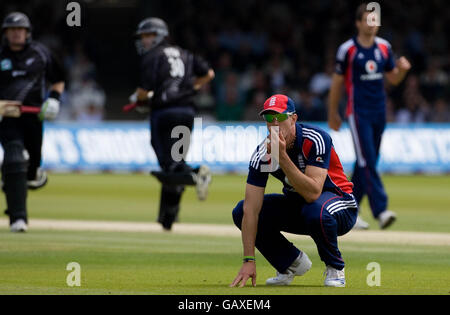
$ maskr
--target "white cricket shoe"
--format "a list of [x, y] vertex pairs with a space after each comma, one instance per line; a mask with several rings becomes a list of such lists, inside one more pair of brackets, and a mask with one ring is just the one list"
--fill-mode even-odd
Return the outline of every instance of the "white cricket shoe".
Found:
[[266, 280], [266, 285], [273, 285], [278, 286], [289, 285], [293, 280], [297, 276], [302, 276], [311, 269], [312, 263], [306, 253], [302, 252], [298, 257], [286, 271], [285, 273], [281, 273], [277, 272], [277, 276]]
[[358, 215], [356, 222], [353, 228], [355, 230], [365, 230], [369, 229], [370, 225], [365, 221]]
[[396, 213], [393, 212], [389, 210], [386, 210], [380, 214], [378, 218], [380, 228], [383, 229], [385, 229], [392, 225], [395, 221], [397, 217]]
[[341, 270], [336, 269], [330, 266], [327, 266], [325, 271], [324, 274], [326, 273], [326, 277], [324, 283], [325, 287], [345, 287], [346, 283], [345, 282], [345, 268]]
[[208, 193], [210, 182], [211, 184], [212, 176], [209, 167], [205, 166], [201, 166], [199, 169], [198, 173], [196, 175], [196, 188], [198, 199], [202, 201], [206, 200]]
[[22, 219], [18, 219], [20, 220], [16, 220], [10, 227], [10, 231], [14, 233], [19, 233], [26, 232], [28, 228], [26, 222]]

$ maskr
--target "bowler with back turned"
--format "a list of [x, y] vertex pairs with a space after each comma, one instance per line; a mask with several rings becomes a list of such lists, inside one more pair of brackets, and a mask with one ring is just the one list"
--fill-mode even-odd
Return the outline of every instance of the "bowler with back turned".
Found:
[[[275, 95], [267, 100], [261, 113], [265, 120], [271, 136], [258, 146], [251, 159], [244, 200], [238, 203], [233, 212], [234, 222], [241, 231], [244, 251], [243, 266], [230, 286], [244, 286], [251, 277], [253, 286], [256, 286], [256, 270], [255, 247], [277, 271], [277, 276], [266, 281], [266, 285], [289, 285], [296, 276], [301, 276], [311, 269], [312, 264], [307, 254], [294, 246], [281, 232], [311, 236], [317, 247], [320, 258], [326, 264], [326, 273], [325, 286], [338, 287], [345, 287], [345, 264], [338, 247], [338, 237], [350, 231], [355, 223], [358, 211], [356, 201], [352, 194], [353, 184], [348, 181], [329, 134], [319, 128], [298, 122], [294, 102], [286, 95]], [[265, 194], [265, 188], [270, 173], [284, 184], [283, 194]]]

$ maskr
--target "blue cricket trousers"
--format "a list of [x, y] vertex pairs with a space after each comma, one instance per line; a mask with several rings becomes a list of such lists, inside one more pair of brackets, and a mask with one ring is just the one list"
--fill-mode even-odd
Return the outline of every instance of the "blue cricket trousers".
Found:
[[[302, 198], [278, 194], [271, 194], [265, 195], [258, 222], [258, 229], [255, 246], [261, 253], [278, 272], [283, 273], [295, 260], [301, 251], [285, 238], [281, 232], [311, 236], [316, 245], [321, 259], [324, 263], [342, 271], [345, 265], [338, 247], [337, 237], [345, 234], [350, 231], [356, 222], [357, 214], [357, 206], [353, 196], [348, 194], [340, 196], [330, 192], [324, 192], [319, 199], [312, 203], [306, 203]], [[234, 222], [240, 230], [243, 217], [243, 209], [244, 201], [240, 201], [233, 211]]]
[[377, 171], [377, 163], [379, 158], [380, 148], [383, 133], [386, 125], [385, 114], [373, 115], [367, 115], [356, 113], [349, 116], [348, 119], [354, 143], [356, 155], [356, 161], [351, 181], [354, 183], [354, 196], [359, 205], [363, 197], [367, 194], [368, 200], [374, 217], [377, 218], [381, 213], [387, 209], [388, 198], [382, 183], [380, 176]]

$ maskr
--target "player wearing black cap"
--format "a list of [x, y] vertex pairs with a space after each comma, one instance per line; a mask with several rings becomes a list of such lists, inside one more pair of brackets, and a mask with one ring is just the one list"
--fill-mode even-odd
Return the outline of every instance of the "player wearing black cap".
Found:
[[185, 159], [189, 145], [189, 140], [184, 148], [181, 159], [173, 156], [172, 148], [179, 139], [172, 138], [172, 131], [178, 126], [192, 131], [195, 112], [193, 97], [198, 90], [214, 78], [214, 72], [204, 60], [188, 51], [168, 43], [169, 30], [167, 24], [159, 18], [147, 18], [140, 23], [136, 32], [138, 53], [142, 56], [141, 67], [141, 80], [138, 88], [129, 100], [138, 104], [137, 110], [150, 109], [151, 113], [151, 143], [163, 172], [152, 172], [162, 182], [162, 189], [158, 222], [162, 223], [164, 230], [170, 230], [177, 217], [179, 210], [180, 201], [186, 185], [196, 185], [199, 199], [204, 201], [211, 178], [209, 170], [205, 165], [195, 170], [185, 163]]
[[27, 230], [27, 189], [37, 189], [43, 187], [47, 181], [47, 175], [40, 169], [43, 132], [43, 120], [56, 118], [60, 105], [60, 96], [64, 89], [64, 74], [61, 66], [55, 59], [46, 47], [32, 40], [32, 28], [29, 18], [24, 14], [17, 11], [6, 16], [1, 26], [0, 67], [0, 100], [13, 101], [31, 107], [35, 107], [38, 114], [22, 114], [19, 118], [7, 117], [1, 117], [0, 128], [0, 142], [4, 151], [4, 155], [2, 167], [2, 188], [5, 193], [8, 208], [5, 212], [10, 218], [11, 232], [23, 232]]

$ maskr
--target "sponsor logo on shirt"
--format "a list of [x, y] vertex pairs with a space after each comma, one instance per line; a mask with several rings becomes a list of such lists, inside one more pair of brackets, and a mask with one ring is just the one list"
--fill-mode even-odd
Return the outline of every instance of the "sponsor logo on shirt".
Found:
[[367, 73], [372, 74], [377, 72], [378, 68], [377, 64], [376, 62], [372, 60], [368, 60], [366, 63], [365, 68]]
[[25, 71], [13, 71], [12, 74], [13, 77], [24, 76], [25, 76], [27, 72]]
[[0, 66], [2, 71], [7, 71], [12, 70], [12, 63], [10, 59], [5, 59], [1, 61]]
[[366, 62], [365, 69], [367, 73], [368, 74], [361, 75], [361, 80], [364, 81], [379, 80], [383, 78], [383, 74], [378, 72], [378, 66], [376, 62], [372, 60], [369, 60]]

